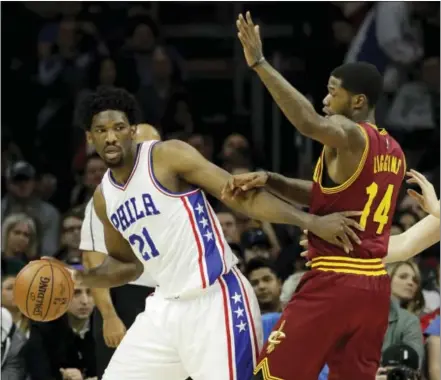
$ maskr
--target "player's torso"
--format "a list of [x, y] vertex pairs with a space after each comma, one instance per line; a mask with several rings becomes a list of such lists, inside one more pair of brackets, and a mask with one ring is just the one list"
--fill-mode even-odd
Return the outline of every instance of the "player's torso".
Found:
[[[363, 211], [362, 215], [358, 221], [366, 230], [357, 233], [362, 241], [361, 245], [354, 244], [354, 251], [348, 256], [355, 259], [378, 259], [386, 256], [390, 233], [390, 229], [398, 195], [406, 169], [405, 158], [400, 146], [386, 131], [377, 129], [374, 125], [366, 123], [360, 123], [368, 142], [357, 170], [349, 179], [340, 185], [333, 184], [325, 170], [330, 169], [334, 173], [337, 158], [331, 160], [329, 166], [324, 151], [318, 161], [313, 176], [313, 188], [310, 208], [310, 212], [317, 215], [322, 215], [345, 211]], [[309, 243], [311, 257], [334, 256], [348, 257], [343, 250], [332, 245], [309, 233]]]
[[227, 273], [237, 260], [225, 240], [219, 223], [202, 190], [198, 189], [178, 194], [170, 192], [161, 185], [155, 177], [151, 162], [151, 147], [156, 143], [152, 141], [139, 145], [134, 169], [125, 186], [117, 185], [108, 170], [102, 181], [102, 188], [106, 203], [107, 214], [112, 224], [131, 245], [134, 253], [143, 264], [145, 269], [155, 280], [164, 295], [168, 297], [174, 297], [207, 287], [214, 283], [220, 275]]

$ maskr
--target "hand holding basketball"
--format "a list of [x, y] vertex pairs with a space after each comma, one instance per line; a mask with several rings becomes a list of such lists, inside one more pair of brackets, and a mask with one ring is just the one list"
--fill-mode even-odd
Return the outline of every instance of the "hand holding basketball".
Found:
[[31, 262], [20, 271], [16, 278], [14, 293], [15, 302], [20, 311], [26, 316], [32, 320], [37, 321], [51, 321], [59, 318], [66, 312], [73, 297], [74, 291], [74, 283], [71, 275], [65, 267], [56, 260], [37, 260]]
[[255, 67], [258, 63], [263, 62], [264, 59], [260, 34], [260, 30], [259, 25], [254, 25], [250, 12], [248, 11], [246, 14], [246, 20], [240, 13], [236, 22], [238, 30], [238, 37], [242, 44], [244, 52], [245, 58], [249, 67]]

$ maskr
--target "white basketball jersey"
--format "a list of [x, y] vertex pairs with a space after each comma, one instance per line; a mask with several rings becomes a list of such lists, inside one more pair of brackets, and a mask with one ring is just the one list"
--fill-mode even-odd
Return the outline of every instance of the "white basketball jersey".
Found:
[[196, 189], [183, 193], [173, 193], [164, 188], [155, 178], [152, 163], [152, 147], [159, 141], [149, 141], [138, 145], [134, 167], [125, 185], [116, 184], [109, 169], [104, 176], [101, 185], [106, 204], [107, 215], [113, 225], [132, 246], [133, 251], [144, 265], [145, 269], [158, 285], [160, 293], [167, 297], [178, 297], [209, 287], [222, 275], [228, 273], [237, 261], [224, 237], [219, 221], [201, 189]]

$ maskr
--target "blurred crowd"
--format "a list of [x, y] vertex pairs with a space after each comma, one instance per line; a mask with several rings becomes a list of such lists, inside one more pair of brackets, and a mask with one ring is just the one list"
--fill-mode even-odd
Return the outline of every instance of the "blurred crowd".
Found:
[[[25, 264], [43, 255], [55, 257], [71, 265], [81, 265], [80, 236], [85, 207], [106, 169], [104, 162], [86, 143], [83, 132], [77, 128], [75, 111], [80, 98], [102, 86], [124, 87], [135, 95], [142, 109], [144, 121], [156, 126], [164, 139], [175, 138], [189, 142], [207, 158], [234, 174], [272, 168], [268, 142], [256, 147], [252, 133], [248, 90], [240, 106], [232, 105], [234, 70], [228, 70], [228, 64], [243, 65], [233, 58], [236, 42], [234, 34], [211, 41], [197, 26], [202, 21], [205, 26], [221, 25], [232, 32], [236, 7], [229, 3], [15, 2], [2, 4], [2, 127], [1, 192], [2, 377], [8, 380], [97, 379], [95, 353], [90, 318], [95, 308], [90, 289], [77, 285], [68, 313], [57, 321], [46, 323], [31, 322], [18, 311], [13, 298], [15, 276]], [[292, 33], [288, 36], [264, 39], [266, 51], [280, 53], [282, 71], [320, 110], [329, 72], [343, 62], [362, 60], [375, 64], [384, 75], [384, 95], [378, 107], [377, 121], [403, 145], [409, 166], [424, 173], [434, 185], [439, 195], [440, 58], [439, 3], [399, 2], [278, 3], [277, 8], [265, 2], [246, 5], [268, 25], [289, 25]], [[240, 260], [240, 267], [253, 285], [260, 304], [266, 337], [307, 269], [299, 244], [303, 232], [295, 228], [252, 220], [228, 209], [215, 199], [210, 199], [217, 212], [225, 236]], [[392, 294], [389, 328], [383, 348], [402, 343], [412, 346], [419, 355], [419, 367], [427, 380], [440, 379], [439, 306], [439, 244], [412, 261], [391, 266]], [[391, 233], [400, 234], [426, 215], [403, 190]], [[283, 174], [302, 177], [292, 150], [294, 128], [282, 120]], [[320, 148], [314, 145], [314, 161]], [[301, 162], [307, 168], [312, 168], [312, 162]], [[263, 107], [272, 107], [268, 97]], [[270, 120], [265, 122], [265, 128], [271, 130]]]

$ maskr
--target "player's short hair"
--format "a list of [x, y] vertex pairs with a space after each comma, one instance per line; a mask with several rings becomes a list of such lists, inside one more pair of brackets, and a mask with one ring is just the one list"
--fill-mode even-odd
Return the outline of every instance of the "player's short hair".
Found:
[[383, 77], [375, 66], [366, 62], [355, 62], [341, 65], [332, 71], [331, 76], [334, 76], [342, 81], [341, 87], [353, 94], [364, 94], [368, 101], [368, 107], [373, 108], [376, 104], [382, 91], [383, 85]]
[[247, 278], [251, 275], [250, 274], [256, 270], [264, 268], [268, 268], [278, 279], [282, 279], [281, 278], [273, 262], [267, 259], [261, 258], [254, 258], [249, 261], [246, 266], [245, 270], [245, 274]]
[[77, 119], [81, 127], [86, 130], [89, 131], [91, 127], [93, 117], [99, 113], [108, 110], [116, 110], [125, 113], [131, 126], [141, 123], [141, 112], [138, 104], [134, 96], [124, 89], [120, 88], [112, 88], [100, 87], [97, 91], [87, 95], [82, 100], [79, 105], [77, 113]]

